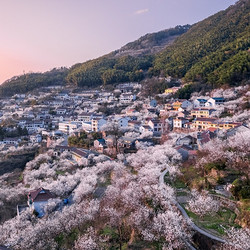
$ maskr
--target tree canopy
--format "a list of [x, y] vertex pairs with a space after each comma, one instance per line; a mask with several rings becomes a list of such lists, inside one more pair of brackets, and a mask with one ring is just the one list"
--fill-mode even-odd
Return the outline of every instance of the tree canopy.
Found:
[[184, 77], [188, 81], [198, 80], [215, 84], [233, 84], [249, 77], [249, 70], [250, 66], [249, 59], [249, 37], [250, 33], [249, 24], [250, 13], [249, 8], [250, 2], [242, 0], [227, 9], [216, 14], [194, 25], [184, 34], [177, 39], [173, 45], [166, 48], [163, 52], [155, 57], [153, 71], [155, 75], [159, 74], [163, 71], [163, 74], [178, 77]]

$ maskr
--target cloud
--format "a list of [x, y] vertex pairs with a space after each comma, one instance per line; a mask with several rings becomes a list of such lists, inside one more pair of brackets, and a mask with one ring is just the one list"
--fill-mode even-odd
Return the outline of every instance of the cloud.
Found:
[[135, 13], [136, 15], [140, 15], [148, 12], [150, 10], [148, 9], [139, 9], [141, 10], [137, 10]]

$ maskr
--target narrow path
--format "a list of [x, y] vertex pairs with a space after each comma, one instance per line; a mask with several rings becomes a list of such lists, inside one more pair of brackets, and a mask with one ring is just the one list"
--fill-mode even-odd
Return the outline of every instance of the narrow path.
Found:
[[[215, 236], [210, 233], [209, 233], [198, 227], [195, 223], [191, 222], [191, 224], [190, 224], [193, 229], [203, 235], [204, 235], [213, 240], [215, 240], [222, 243], [226, 243], [227, 242], [223, 239], [219, 237]], [[191, 221], [190, 217], [187, 214], [184, 208], [176, 201], [176, 205], [177, 207], [185, 218]], [[159, 178], [159, 184], [161, 185], [165, 185], [164, 180], [164, 176], [167, 174], [168, 170], [164, 170], [161, 174]]]

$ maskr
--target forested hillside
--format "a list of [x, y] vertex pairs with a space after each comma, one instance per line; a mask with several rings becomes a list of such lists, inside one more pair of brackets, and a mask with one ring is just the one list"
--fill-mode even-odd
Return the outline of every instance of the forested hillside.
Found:
[[127, 44], [120, 49], [113, 52], [110, 54], [118, 57], [128, 55], [135, 56], [149, 54], [154, 54], [161, 51], [169, 45], [170, 45], [174, 42], [176, 38], [188, 31], [188, 29], [192, 26], [190, 25], [185, 25], [183, 26], [179, 25], [174, 28], [172, 28], [153, 33], [146, 34], [135, 41]]
[[153, 58], [153, 54], [162, 50], [167, 46], [173, 43], [174, 40], [189, 29], [190, 25], [178, 26], [177, 27], [146, 35], [133, 42], [129, 43], [120, 49], [99, 58], [82, 63], [74, 64], [69, 70], [65, 68], [50, 71], [43, 73], [32, 73], [12, 78], [4, 83], [0, 87], [0, 96], [12, 95], [16, 93], [25, 93], [41, 86], [55, 85], [68, 83], [80, 87], [95, 87], [104, 84], [112, 84], [117, 82], [136, 81], [142, 80], [145, 76], [149, 68], [152, 67]]
[[249, 24], [250, 14], [250, 0], [241, 0], [226, 10], [218, 13], [192, 26], [190, 30], [182, 36], [178, 38], [173, 45], [168, 47], [161, 53], [157, 56], [154, 62], [154, 74], [158, 75], [161, 73], [168, 75], [179, 77], [185, 77], [186, 80], [201, 80], [207, 82], [219, 84], [227, 83], [232, 84], [241, 80], [249, 77], [250, 60], [249, 56], [250, 34]]
[[40, 87], [44, 87], [54, 85], [63, 85], [67, 82], [64, 81], [67, 74], [68, 70], [69, 69], [63, 68], [56, 69], [56, 68], [52, 70], [44, 73], [30, 73], [15, 77], [14, 77], [0, 85], [0, 96], [10, 96], [14, 94], [21, 93], [25, 93], [33, 90]]
[[215, 87], [223, 84], [227, 84], [231, 85], [238, 84], [244, 80], [249, 79], [250, 63], [249, 47], [250, 43], [250, 30], [249, 26], [250, 12], [250, 0], [240, 0], [234, 5], [190, 27], [189, 25], [181, 26], [151, 34], [148, 34], [133, 42], [129, 43], [120, 49], [99, 58], [82, 63], [75, 64], [69, 69], [52, 70], [43, 74], [39, 73], [28, 74], [11, 79], [0, 86], [0, 96], [11, 95], [17, 93], [25, 93], [38, 87], [59, 84], [72, 84], [78, 87], [95, 87], [104, 84], [111, 84], [129, 81], [139, 81], [147, 77], [162, 75], [183, 78], [187, 81], [195, 81], [201, 83], [207, 83]]
[[[79, 86], [94, 86], [102, 84], [109, 84], [128, 81], [139, 81], [146, 77], [164, 75], [168, 75], [181, 78], [183, 77], [188, 81], [196, 81], [212, 83], [214, 86], [224, 84], [231, 84], [238, 83], [245, 79], [249, 78], [250, 61], [249, 54], [249, 39], [250, 33], [249, 24], [250, 12], [249, 10], [250, 0], [242, 0], [225, 10], [218, 13], [192, 26], [178, 26], [173, 29], [152, 34], [148, 34], [134, 42], [130, 43], [118, 50], [106, 56], [81, 64], [77, 64], [71, 68], [67, 77], [67, 82], [73, 83]], [[166, 46], [164, 50], [158, 54], [142, 56], [145, 51], [150, 54], [154, 49], [163, 42], [174, 37], [177, 39], [170, 45]]]
[[142, 57], [138, 57], [126, 56], [118, 58], [109, 58], [105, 56], [97, 59], [86, 62], [86, 63], [74, 65], [70, 70], [68, 75], [66, 79], [68, 83], [72, 83], [79, 87], [88, 86], [88, 87], [101, 85], [104, 84], [111, 84], [119, 82], [134, 81], [141, 81], [144, 77], [145, 71], [147, 71], [149, 67], [152, 67], [153, 57], [149, 55]]
[[153, 55], [162, 50], [174, 42], [175, 39], [186, 32], [190, 28], [190, 24], [184, 26], [177, 26], [173, 28], [150, 34], [147, 34], [139, 39], [124, 46], [122, 48], [102, 57], [72, 66], [66, 79], [68, 83], [72, 83], [78, 86], [97, 86], [103, 84], [111, 84], [119, 82], [134, 81], [141, 81], [147, 74], [148, 69], [153, 66]]

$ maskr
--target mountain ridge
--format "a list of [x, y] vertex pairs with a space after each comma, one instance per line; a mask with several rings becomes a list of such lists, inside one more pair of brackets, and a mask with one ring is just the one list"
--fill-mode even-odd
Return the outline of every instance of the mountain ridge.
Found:
[[[72, 83], [77, 85], [76, 80], [69, 77], [68, 74], [69, 71], [73, 71], [82, 65], [87, 65], [92, 62], [96, 62], [99, 60], [104, 61], [100, 64], [114, 65], [114, 60], [119, 60], [119, 58], [125, 58], [124, 61], [128, 60], [132, 57], [150, 56], [162, 50], [167, 46], [168, 46], [179, 36], [186, 32], [190, 27], [190, 25], [186, 25], [182, 26], [179, 25], [174, 28], [167, 29], [157, 32], [147, 34], [132, 42], [128, 43], [117, 50], [111, 52], [105, 55], [92, 60], [88, 60], [82, 63], [77, 63], [73, 65], [68, 69], [64, 67], [59, 68], [55, 68], [50, 71], [42, 73], [29, 73], [22, 75], [13, 77], [9, 79], [0, 85], [0, 96], [9, 96], [18, 93], [25, 93], [34, 89], [40, 86], [43, 87], [51, 85], [66, 85], [66, 83]], [[135, 72], [133, 76], [124, 76], [124, 80], [141, 80], [143, 76], [140, 71]], [[96, 81], [97, 85], [102, 84], [102, 79], [98, 78]], [[140, 61], [140, 65], [145, 61], [144, 59], [140, 60], [135, 59], [133, 63], [137, 63], [136, 61]], [[55, 81], [51, 82], [51, 75], [55, 74]], [[147, 58], [146, 61], [151, 65], [152, 58], [150, 59]], [[122, 73], [119, 70], [117, 74]], [[107, 72], [106, 75], [107, 75], [111, 72]], [[88, 87], [89, 87], [93, 84], [91, 83]], [[105, 79], [105, 75], [103, 77], [105, 80], [108, 76]], [[106, 81], [109, 83], [109, 80]]]
[[159, 52], [165, 48], [165, 47], [170, 45], [174, 42], [176, 38], [188, 31], [188, 30], [192, 26], [187, 24], [182, 26], [178, 25], [174, 28], [165, 29], [157, 32], [149, 33], [140, 37], [140, 38], [132, 42], [130, 42], [123, 46], [118, 50], [111, 52], [111, 55], [115, 56], [115, 57], [131, 55], [129, 56], [138, 56], [147, 54], [154, 54]]
[[[104, 84], [114, 84], [129, 81], [140, 81], [147, 77], [158, 76], [171, 76], [183, 79], [188, 82], [198, 82], [210, 84], [214, 87], [225, 84], [234, 85], [249, 79], [250, 63], [250, 58], [249, 51], [250, 43], [249, 39], [250, 35], [249, 23], [250, 15], [250, 0], [240, 0], [235, 4], [226, 9], [215, 14], [193, 25], [177, 26], [174, 28], [145, 35], [134, 41], [125, 45], [119, 49], [98, 58], [81, 63], [77, 63], [57, 76], [56, 81], [64, 85], [69, 84], [78, 87], [96, 87]], [[26, 84], [23, 76], [18, 77], [13, 80], [7, 81], [0, 86], [0, 96], [4, 96], [13, 94], [17, 92], [22, 93], [37, 88], [39, 84], [30, 84], [26, 87], [30, 74], [25, 74]], [[37, 81], [41, 86], [49, 86], [52, 82], [50, 77], [45, 78], [45, 80]], [[41, 80], [41, 75], [37, 75]]]

